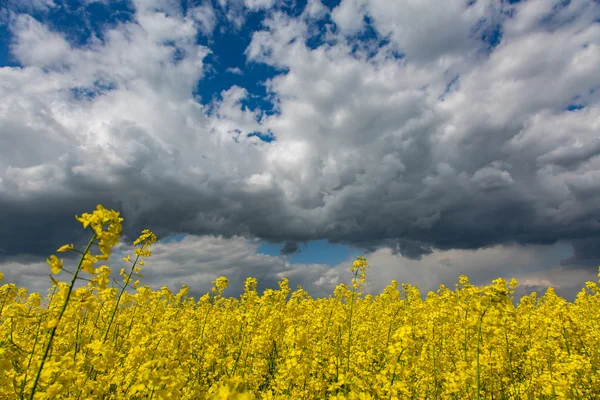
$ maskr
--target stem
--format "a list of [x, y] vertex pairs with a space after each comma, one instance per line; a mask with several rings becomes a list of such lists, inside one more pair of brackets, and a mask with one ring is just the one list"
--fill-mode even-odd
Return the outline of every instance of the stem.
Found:
[[505, 331], [506, 349], [508, 357], [510, 369], [510, 375], [514, 393], [515, 393], [515, 398], [518, 398], [516, 387], [515, 379], [514, 378], [512, 360], [512, 355], [510, 351], [509, 344], [507, 328], [507, 318], [505, 321]]
[[76, 331], [75, 346], [73, 358], [73, 361], [76, 361], [77, 351], [78, 353], [79, 338], [80, 322], [80, 318], [79, 320], [78, 318]]
[[31, 353], [28, 361], [27, 368], [25, 372], [25, 375], [22, 382], [21, 387], [20, 399], [23, 399], [24, 395], [24, 390], [26, 385], [27, 377], [35, 351], [39, 337], [39, 333], [41, 325], [41, 318], [38, 322], [38, 324], [36, 334]]
[[81, 267], [85, 254], [86, 254], [96, 238], [96, 234], [94, 233], [86, 248], [74, 273], [70, 284], [67, 293], [66, 297], [58, 317], [58, 322], [52, 329], [51, 327], [50, 337], [46, 345], [39, 369], [36, 375], [30, 397], [30, 400], [33, 400], [37, 385], [39, 381], [43, 367], [54, 337], [58, 326], [66, 309], [74, 284]]
[[481, 330], [483, 318], [485, 314], [489, 308], [491, 304], [490, 302], [482, 314], [479, 320], [478, 329], [478, 335], [477, 348], [476, 361], [477, 369], [476, 373], [477, 395], [477, 399], [479, 400], [480, 398], [480, 350], [481, 334]]
[[564, 323], [564, 321], [561, 317], [562, 328], [563, 334], [565, 341], [566, 349], [567, 351], [569, 356], [571, 356], [571, 353], [570, 346], [566, 329]]
[[[350, 371], [350, 367], [351, 345], [351, 341], [352, 325], [353, 307], [355, 300], [356, 287], [355, 289], [354, 286], [354, 282], [353, 283], [353, 288], [351, 302], [350, 306], [349, 325], [349, 336], [347, 354], [348, 352], [347, 360], [346, 373], [348, 374]], [[358, 270], [354, 272], [354, 279], [353, 281], [355, 281], [358, 274]]]
[[392, 398], [393, 392], [393, 385], [395, 381], [396, 377], [396, 375], [397, 365], [406, 348], [402, 348], [402, 350], [397, 357], [395, 364], [394, 362], [394, 367], [391, 381], [390, 388], [389, 396], [388, 400], [389, 400]]
[[103, 343], [107, 342], [106, 341], [112, 324], [121, 299], [123, 293], [129, 282], [135, 266], [140, 256], [141, 255], [138, 255], [128, 275], [126, 283], [122, 288], [119, 294], [114, 308], [108, 325], [103, 339]]
[[437, 385], [438, 387], [437, 380], [437, 366], [435, 350], [435, 323], [432, 328], [433, 333], [432, 344], [433, 361], [434, 367], [434, 396], [436, 395], [437, 391]]

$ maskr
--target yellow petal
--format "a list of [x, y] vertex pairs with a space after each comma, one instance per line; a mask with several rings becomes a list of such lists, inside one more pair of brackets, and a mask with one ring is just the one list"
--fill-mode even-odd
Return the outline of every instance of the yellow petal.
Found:
[[47, 323], [46, 327], [50, 329], [56, 327], [58, 324], [58, 318], [52, 320]]
[[84, 260], [82, 263], [81, 269], [85, 272], [92, 274], [94, 274], [94, 270], [95, 270], [92, 263], [88, 260]]
[[57, 250], [57, 252], [65, 252], [73, 249], [74, 247], [74, 245], [72, 244], [66, 244], [68, 245], [64, 245]]

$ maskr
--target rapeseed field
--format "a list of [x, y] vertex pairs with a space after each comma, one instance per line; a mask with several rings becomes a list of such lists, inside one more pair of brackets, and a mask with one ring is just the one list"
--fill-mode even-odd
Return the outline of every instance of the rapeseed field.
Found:
[[[442, 285], [423, 300], [417, 288], [393, 281], [380, 295], [363, 294], [368, 262], [359, 256], [350, 269], [352, 285], [339, 284], [329, 298], [312, 299], [300, 286], [292, 292], [287, 279], [280, 280], [278, 290], [267, 289], [259, 296], [256, 278], [247, 278], [241, 298], [222, 297], [229, 280], [222, 276], [214, 281], [212, 290], [196, 301], [184, 285], [176, 295], [165, 287], [157, 291], [140, 285], [141, 271], [157, 237], [146, 229], [134, 243], [136, 253], [123, 259], [127, 266], [121, 270], [122, 284], [110, 284], [110, 268], [105, 265], [122, 232], [120, 213], [100, 207], [77, 218], [92, 235], [85, 250], [67, 244], [56, 251], [81, 253], [78, 265], [69, 267], [55, 254], [47, 259], [52, 275], [52, 286], [45, 297], [8, 283], [0, 287], [0, 399], [492, 399], [600, 399], [600, 297], [597, 282], [587, 282], [572, 304], [557, 296], [552, 288], [538, 299], [535, 293], [521, 298], [517, 307], [512, 302], [517, 281], [494, 280], [490, 286], [476, 287], [463, 275], [453, 291]], [[80, 278], [88, 283], [77, 290], [73, 287]], [[91, 254], [92, 245], [97, 245], [100, 254]]]

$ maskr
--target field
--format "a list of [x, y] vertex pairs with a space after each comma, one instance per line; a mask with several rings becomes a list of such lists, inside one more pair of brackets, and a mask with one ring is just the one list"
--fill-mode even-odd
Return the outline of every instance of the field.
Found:
[[[134, 256], [125, 257], [121, 285], [109, 284], [110, 268], [100, 264], [108, 259], [122, 232], [120, 213], [100, 207], [77, 218], [92, 235], [86, 249], [80, 250], [66, 244], [56, 252], [76, 251], [82, 255], [78, 265], [69, 268], [55, 254], [46, 259], [54, 277], [47, 297], [7, 283], [0, 287], [0, 398], [5, 399], [412, 399], [594, 399], [600, 392], [600, 297], [597, 282], [588, 282], [571, 304], [549, 289], [543, 297], [526, 296], [514, 307], [512, 300], [517, 281], [497, 279], [486, 287], [475, 287], [462, 275], [454, 291], [442, 286], [423, 301], [416, 287], [394, 281], [379, 295], [362, 294], [369, 263], [360, 256], [351, 267], [352, 286], [340, 284], [329, 298], [313, 299], [300, 287], [292, 291], [286, 278], [279, 281], [279, 289], [256, 293], [257, 279], [247, 278], [243, 295], [238, 299], [221, 296], [229, 281], [224, 276], [213, 281], [213, 290], [197, 300], [189, 296], [185, 286], [175, 295], [166, 286], [157, 291], [140, 285], [141, 271], [157, 237], [146, 229], [134, 243], [137, 247]], [[73, 289], [76, 280], [88, 279], [86, 287]], [[99, 254], [91, 254], [92, 246], [98, 247]]]

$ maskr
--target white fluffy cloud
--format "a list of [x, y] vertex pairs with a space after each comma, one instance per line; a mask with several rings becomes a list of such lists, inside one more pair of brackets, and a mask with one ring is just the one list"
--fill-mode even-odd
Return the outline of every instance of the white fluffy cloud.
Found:
[[228, 69], [227, 67], [227, 72], [228, 72], [235, 75], [243, 75], [243, 71], [238, 67], [229, 67]]
[[275, 4], [276, 0], [244, 0], [245, 6], [251, 10], [267, 9], [273, 7], [274, 3]]
[[212, 6], [210, 2], [205, 2], [200, 5], [189, 10], [188, 13], [196, 22], [199, 26], [199, 30], [206, 35], [211, 35], [217, 23], [217, 17], [215, 11]]
[[57, 4], [52, 0], [7, 0], [6, 4], [8, 7], [6, 8], [16, 9], [24, 12], [43, 11], [41, 12], [47, 11], [52, 8], [57, 7]]

